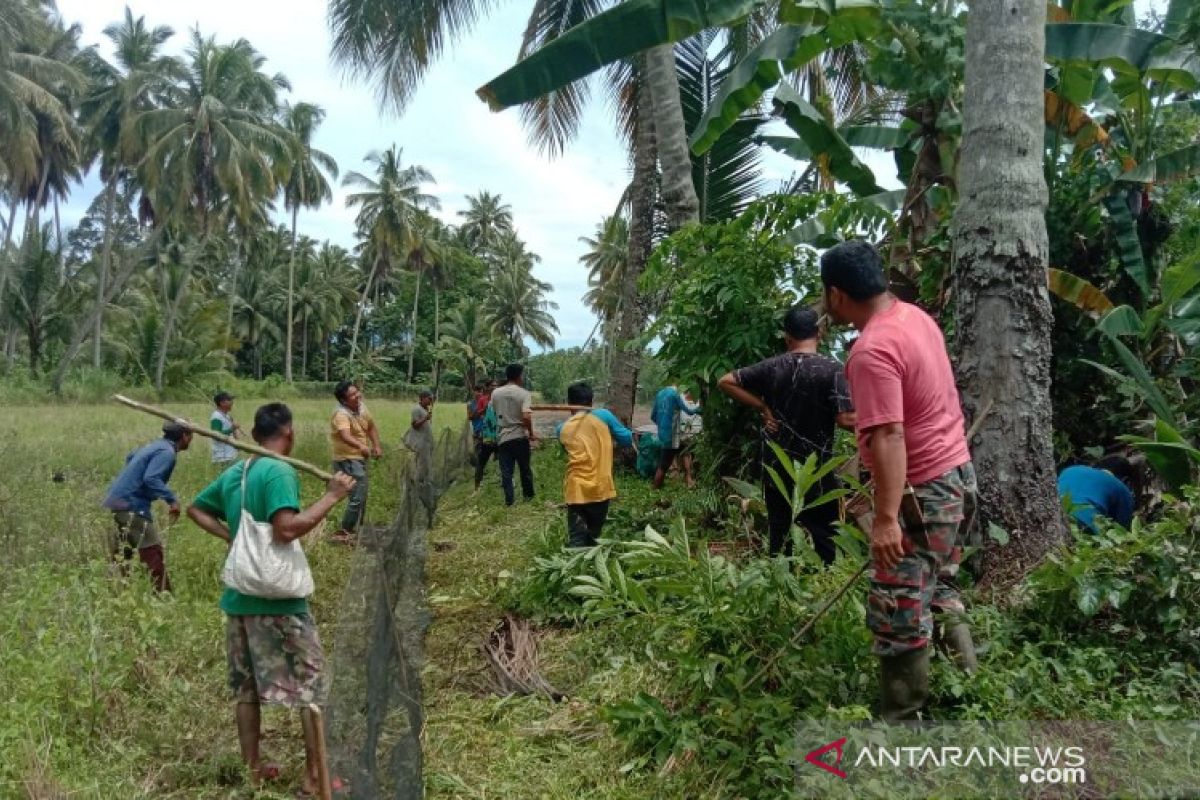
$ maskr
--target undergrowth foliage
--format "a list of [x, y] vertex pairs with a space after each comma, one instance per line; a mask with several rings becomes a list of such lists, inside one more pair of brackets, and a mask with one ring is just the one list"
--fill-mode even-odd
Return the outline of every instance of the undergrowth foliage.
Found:
[[[610, 628], [616, 641], [655, 676], [644, 688], [607, 705], [601, 715], [633, 751], [632, 767], [690, 763], [735, 787], [739, 796], [769, 797], [792, 785], [794, 726], [799, 719], [870, 720], [877, 693], [876, 665], [864, 621], [865, 580], [824, 616], [796, 647], [788, 642], [862, 562], [861, 540], [851, 535], [839, 537], [845, 555], [828, 572], [797, 560], [716, 556], [681, 517], [668, 529], [613, 527], [595, 548], [563, 551], [557, 538], [545, 538], [533, 565], [509, 584], [504, 596], [508, 606], [542, 621]], [[935, 658], [931, 715], [934, 719], [1192, 719], [1200, 710], [1200, 686], [1194, 666], [1200, 629], [1193, 622], [1200, 614], [1200, 558], [1194, 545], [1200, 526], [1195, 492], [1165, 519], [1127, 532], [1114, 528], [1078, 539], [1072, 549], [1055, 554], [1020, 587], [1004, 608], [977, 603], [970, 612], [983, 663], [975, 675], [960, 673], [946, 658]]]

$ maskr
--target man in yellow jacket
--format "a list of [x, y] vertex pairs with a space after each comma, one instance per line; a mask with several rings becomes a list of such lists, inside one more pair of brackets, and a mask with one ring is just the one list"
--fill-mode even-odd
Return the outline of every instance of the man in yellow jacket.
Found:
[[[558, 437], [568, 456], [568, 462], [564, 483], [564, 498], [567, 505], [568, 547], [590, 547], [596, 544], [606, 520], [610, 501], [617, 496], [612, 474], [614, 441], [618, 446], [629, 447], [633, 442], [632, 434], [608, 409], [594, 409], [589, 411], [579, 411], [559, 427]], [[570, 405], [591, 407], [593, 402], [593, 390], [587, 383], [579, 382], [568, 387], [567, 400]]]

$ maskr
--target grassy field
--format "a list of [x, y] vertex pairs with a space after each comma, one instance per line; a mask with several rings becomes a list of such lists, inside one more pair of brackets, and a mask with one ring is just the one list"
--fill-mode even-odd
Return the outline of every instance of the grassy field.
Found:
[[[183, 519], [165, 533], [174, 593], [156, 598], [139, 570], [126, 580], [110, 575], [104, 553], [110, 517], [99, 503], [128, 450], [158, 435], [157, 420], [116, 406], [8, 407], [0, 416], [0, 566], [0, 683], [8, 696], [0, 708], [0, 797], [58, 798], [290, 798], [303, 754], [297, 723], [282, 711], [267, 710], [265, 751], [289, 769], [278, 788], [253, 790], [243, 780], [225, 682], [222, 616], [216, 606], [224, 547]], [[602, 631], [554, 630], [541, 643], [546, 677], [572, 699], [558, 704], [542, 698], [500, 698], [488, 693], [478, 646], [503, 613], [494, 600], [502, 583], [539, 552], [557, 546], [564, 535], [560, 496], [562, 458], [548, 445], [536, 455], [538, 501], [504, 509], [492, 464], [484, 493], [473, 495], [468, 481], [459, 482], [444, 499], [430, 547], [429, 596], [434, 615], [427, 646], [425, 764], [427, 796], [437, 798], [620, 798], [716, 796], [679, 778], [623, 769], [629, 757], [598, 719], [598, 707], [644, 680], [620, 658], [608, 656]], [[408, 404], [376, 401], [370, 405], [380, 424], [387, 453], [372, 473], [371, 522], [388, 522], [394, 514], [396, 477]], [[314, 533], [307, 548], [318, 584], [313, 607], [331, 647], [336, 605], [351, 565], [349, 552], [325, 541], [329, 526]], [[322, 465], [328, 462], [326, 427], [331, 404], [321, 401], [296, 401], [297, 457]], [[180, 458], [172, 484], [185, 503], [215, 475], [206, 443], [198, 440]], [[436, 410], [438, 427], [462, 426], [462, 406], [453, 402]], [[209, 408], [198, 404], [170, 406], [170, 410], [196, 420], [206, 419]], [[248, 422], [257, 402], [240, 399], [234, 417]], [[316, 480], [302, 478], [304, 501], [310, 502], [322, 490]], [[622, 491], [640, 491], [636, 481]]]
[[[113, 798], [253, 796], [242, 788], [230, 704], [225, 693], [224, 620], [216, 605], [225, 547], [183, 519], [165, 532], [173, 594], [155, 598], [139, 569], [126, 581], [109, 575], [104, 548], [112, 517], [99, 504], [129, 450], [158, 435], [158, 420], [117, 406], [6, 407], [0, 414], [0, 561], [0, 684], [7, 697], [0, 705], [0, 796]], [[408, 403], [370, 402], [383, 436], [386, 457], [373, 468], [369, 520], [386, 523], [394, 515], [396, 472], [404, 453], [399, 441], [407, 424]], [[330, 628], [350, 561], [347, 551], [323, 540], [330, 528], [310, 534], [309, 556], [317, 581], [314, 615]], [[331, 401], [291, 402], [297, 420], [297, 457], [321, 465], [329, 464], [327, 429]], [[171, 484], [185, 503], [215, 476], [207, 442], [198, 439], [180, 458]], [[281, 712], [267, 715], [267, 751], [295, 769], [303, 755], [297, 725]], [[457, 428], [465, 422], [461, 405], [449, 404], [434, 414], [437, 426]], [[195, 420], [207, 420], [208, 406], [170, 405], [170, 410]], [[234, 417], [248, 424], [257, 402], [239, 399]], [[324, 490], [316, 480], [301, 478], [305, 503]]]

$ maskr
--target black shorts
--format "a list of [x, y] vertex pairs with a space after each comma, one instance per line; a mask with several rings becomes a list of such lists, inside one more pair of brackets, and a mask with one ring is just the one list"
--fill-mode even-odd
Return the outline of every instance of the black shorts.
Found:
[[659, 469], [665, 471], [669, 470], [681, 451], [679, 448], [662, 448], [660, 452]]

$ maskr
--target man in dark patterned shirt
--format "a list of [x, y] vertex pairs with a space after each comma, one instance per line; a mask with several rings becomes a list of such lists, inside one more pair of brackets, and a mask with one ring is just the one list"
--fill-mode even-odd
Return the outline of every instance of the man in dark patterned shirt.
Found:
[[[819, 319], [815, 310], [799, 304], [791, 308], [784, 317], [783, 328], [786, 352], [745, 368], [735, 370], [720, 378], [719, 388], [732, 399], [762, 414], [763, 491], [768, 513], [769, 554], [792, 553], [790, 529], [796, 519], [812, 537], [814, 548], [826, 565], [832, 563], [836, 552], [833, 540], [839, 505], [831, 501], [793, 514], [791, 500], [793, 485], [786, 471], [782, 468], [769, 443], [775, 442], [791, 459], [802, 462], [815, 453], [820, 464], [832, 458], [836, 425], [852, 430], [855, 420], [843, 367], [837, 360], [817, 353]], [[836, 477], [830, 473], [811, 489], [806, 499], [810, 501], [838, 487]], [[781, 492], [766, 470], [771, 466], [783, 481], [785, 492]]]

